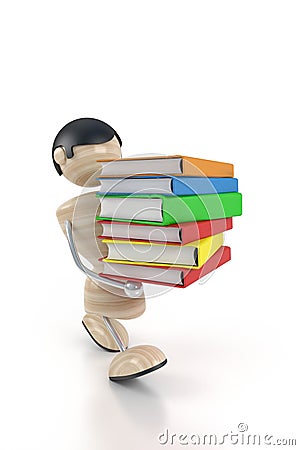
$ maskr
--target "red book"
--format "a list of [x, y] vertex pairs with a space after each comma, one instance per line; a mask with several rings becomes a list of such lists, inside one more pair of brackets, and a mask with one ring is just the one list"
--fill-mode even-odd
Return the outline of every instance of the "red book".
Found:
[[158, 266], [154, 267], [150, 266], [137, 265], [113, 263], [103, 262], [103, 270], [99, 275], [111, 278], [120, 278], [155, 284], [167, 285], [175, 287], [184, 288], [203, 277], [227, 262], [231, 259], [231, 248], [223, 245], [218, 251], [207, 260], [205, 264], [198, 269], [185, 269], [172, 266]]
[[102, 230], [99, 238], [109, 238], [117, 240], [137, 240], [159, 242], [170, 242], [178, 243], [183, 245], [188, 243], [224, 232], [232, 228], [232, 217], [228, 218], [223, 218], [219, 219], [194, 222], [188, 222], [165, 226], [147, 225], [129, 222], [107, 221], [97, 221], [97, 223], [101, 224]]

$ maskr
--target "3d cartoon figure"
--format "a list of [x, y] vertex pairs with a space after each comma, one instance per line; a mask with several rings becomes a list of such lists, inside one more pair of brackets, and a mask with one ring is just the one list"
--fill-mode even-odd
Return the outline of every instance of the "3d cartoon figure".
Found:
[[242, 197], [238, 190], [238, 181], [234, 176], [233, 164], [179, 155], [126, 158], [121, 158], [121, 139], [111, 126], [99, 120], [83, 118], [71, 122], [61, 129], [54, 141], [52, 152], [54, 165], [58, 173], [77, 185], [84, 187], [98, 187], [97, 193], [90, 190], [60, 206], [57, 211], [58, 220], [66, 236], [75, 263], [87, 276], [84, 292], [85, 315], [82, 322], [89, 335], [99, 346], [108, 351], [119, 352], [112, 361], [109, 370], [109, 378], [113, 381], [122, 381], [139, 377], [163, 367], [168, 362], [162, 351], [151, 345], [140, 345], [128, 349], [128, 331], [115, 319], [132, 319], [140, 316], [145, 310], [145, 301], [142, 282], [158, 284], [170, 287], [185, 288], [229, 261], [231, 257], [230, 247], [224, 245], [224, 232], [232, 228], [232, 217], [242, 215]]
[[[84, 291], [84, 302], [86, 314], [82, 322], [90, 337], [102, 348], [111, 352], [119, 352], [113, 359], [109, 369], [109, 378], [114, 381], [121, 381], [138, 377], [158, 369], [165, 365], [167, 361], [166, 357], [161, 350], [153, 346], [143, 345], [128, 348], [128, 335], [126, 329], [115, 319], [132, 319], [140, 316], [145, 310], [145, 301], [142, 288], [138, 283], [105, 279], [98, 276], [100, 255], [105, 256], [106, 248], [97, 238], [100, 233], [95, 215], [99, 214], [100, 203], [93, 192], [89, 192], [65, 202], [57, 210], [57, 217], [61, 227], [68, 239], [75, 262], [88, 276], [86, 280]], [[63, 175], [74, 184], [84, 187], [90, 187], [99, 185], [96, 179], [97, 174], [101, 173], [101, 166], [97, 160], [108, 160], [121, 158], [121, 139], [111, 126], [99, 120], [87, 118], [83, 118], [71, 122], [62, 128], [55, 138], [52, 151], [53, 163], [59, 175]], [[83, 265], [78, 253], [86, 259], [92, 267], [91, 269]], [[95, 246], [99, 247], [99, 253], [95, 252]]]

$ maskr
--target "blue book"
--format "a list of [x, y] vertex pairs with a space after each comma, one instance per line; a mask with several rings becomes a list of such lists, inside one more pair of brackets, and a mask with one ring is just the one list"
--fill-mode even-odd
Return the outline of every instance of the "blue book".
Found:
[[222, 193], [238, 192], [238, 180], [235, 178], [210, 178], [202, 177], [170, 176], [166, 177], [156, 176], [146, 177], [111, 178], [97, 178], [100, 182], [100, 188], [97, 195], [106, 195], [149, 194], [172, 195], [180, 196], [189, 195], [198, 195]]

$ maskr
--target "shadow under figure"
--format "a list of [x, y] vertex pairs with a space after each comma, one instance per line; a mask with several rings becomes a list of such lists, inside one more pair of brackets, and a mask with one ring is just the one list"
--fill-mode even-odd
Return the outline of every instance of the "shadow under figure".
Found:
[[[98, 276], [99, 270], [99, 256], [107, 256], [107, 246], [97, 240], [101, 225], [96, 222], [96, 216], [99, 212], [100, 204], [94, 192], [89, 192], [69, 200], [60, 206], [57, 210], [57, 217], [61, 227], [68, 240], [75, 261], [79, 268], [88, 275], [84, 290], [84, 305], [86, 313], [82, 322], [84, 327], [94, 342], [103, 349], [112, 352], [119, 352], [111, 362], [109, 370], [109, 378], [113, 381], [123, 381], [139, 377], [163, 367], [168, 362], [163, 352], [156, 347], [148, 345], [140, 345], [128, 349], [129, 338], [125, 327], [115, 319], [131, 319], [141, 316], [145, 310], [145, 300], [142, 288], [132, 283], [111, 280]], [[91, 187], [98, 186], [97, 178], [102, 170], [97, 160], [108, 160], [121, 158], [121, 149], [122, 141], [114, 129], [104, 122], [90, 118], [82, 118], [70, 122], [61, 129], [54, 140], [52, 151], [53, 163], [59, 175], [63, 175], [73, 183], [82, 187]], [[87, 269], [82, 263], [78, 256], [77, 251], [87, 259], [93, 270]], [[76, 247], [72, 239], [76, 233]], [[109, 289], [104, 287], [109, 284]], [[95, 253], [95, 245], [98, 251]]]

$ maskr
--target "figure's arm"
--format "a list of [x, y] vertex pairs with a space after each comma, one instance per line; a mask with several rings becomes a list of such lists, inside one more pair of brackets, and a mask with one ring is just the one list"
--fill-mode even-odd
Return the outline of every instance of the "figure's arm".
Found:
[[[78, 267], [90, 277], [98, 283], [103, 283], [110, 286], [110, 291], [115, 293], [116, 295], [120, 295], [120, 288], [126, 296], [133, 297], [140, 297], [143, 291], [141, 283], [118, 280], [110, 280], [104, 277], [99, 277], [98, 273], [101, 272], [101, 264], [98, 259], [107, 255], [107, 246], [97, 239], [97, 235], [101, 234], [101, 229], [96, 222], [95, 218], [99, 208], [99, 200], [95, 197], [95, 193], [91, 192], [69, 200], [60, 206], [57, 210], [57, 217], [60, 225], [64, 233], [68, 239], [72, 254]], [[85, 267], [78, 256], [78, 253], [85, 257], [90, 264], [94, 267], [92, 271]], [[69, 222], [68, 232], [70, 236], [67, 236], [67, 222]]]
[[95, 217], [99, 213], [100, 203], [94, 192], [90, 192], [71, 199], [59, 206], [56, 212], [57, 218], [64, 234], [66, 235], [65, 226], [65, 221], [70, 220], [72, 227], [74, 240], [78, 253], [86, 259], [92, 265], [96, 272], [99, 272], [99, 258], [107, 256], [107, 246], [100, 241], [97, 237], [101, 234], [101, 224], [96, 223]]

